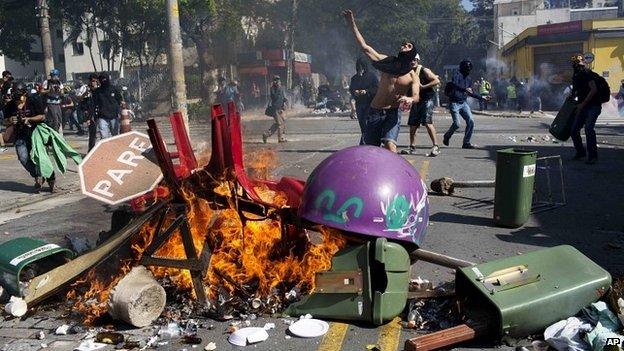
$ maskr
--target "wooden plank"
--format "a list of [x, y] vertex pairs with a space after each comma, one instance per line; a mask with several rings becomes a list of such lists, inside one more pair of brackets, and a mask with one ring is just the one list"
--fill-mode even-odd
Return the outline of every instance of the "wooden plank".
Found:
[[477, 337], [483, 335], [487, 332], [487, 324], [484, 322], [472, 322], [468, 324], [464, 324], [429, 334], [410, 339], [405, 342], [405, 351], [428, 351], [448, 347], [463, 342], [475, 339]]
[[450, 297], [455, 295], [455, 290], [444, 290], [429, 289], [425, 290], [412, 291], [408, 292], [408, 299], [426, 299], [446, 297]]
[[110, 257], [121, 247], [148, 221], [167, 203], [163, 201], [158, 203], [151, 207], [139, 217], [135, 219], [97, 248], [65, 264], [32, 279], [27, 294], [24, 298], [29, 307], [30, 307], [50, 296], [58, 290], [75, 279], [81, 274], [92, 267]]

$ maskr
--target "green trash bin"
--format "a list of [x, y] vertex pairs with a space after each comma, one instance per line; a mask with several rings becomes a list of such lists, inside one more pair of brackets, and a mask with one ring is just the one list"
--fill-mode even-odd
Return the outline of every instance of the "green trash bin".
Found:
[[380, 325], [391, 320], [402, 312], [406, 305], [410, 275], [410, 262], [408, 253], [400, 244], [388, 242], [385, 238], [379, 238], [362, 245], [352, 246], [341, 250], [333, 257], [331, 270], [318, 273], [315, 280], [315, 289], [310, 295], [304, 296], [301, 300], [290, 305], [284, 314], [292, 316], [311, 314], [315, 317], [342, 320], [361, 321]]
[[488, 317], [489, 333], [498, 338], [508, 336], [521, 338], [534, 333], [540, 332], [546, 327], [558, 321], [575, 315], [583, 308], [601, 298], [609, 289], [612, 279], [609, 273], [572, 246], [562, 245], [464, 268], [458, 269], [456, 273], [456, 295], [466, 302], [464, 310], [484, 313]]
[[496, 225], [515, 228], [523, 225], [528, 219], [531, 209], [536, 168], [537, 151], [515, 148], [497, 150], [495, 189], [495, 196], [494, 211], [493, 215]]

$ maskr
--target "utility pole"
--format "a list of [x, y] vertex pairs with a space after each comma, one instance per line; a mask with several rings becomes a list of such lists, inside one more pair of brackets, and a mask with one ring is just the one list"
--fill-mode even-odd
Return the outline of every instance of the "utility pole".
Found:
[[50, 30], [49, 19], [49, 8], [47, 4], [47, 0], [37, 0], [37, 5], [36, 9], [38, 13], [40, 28], [40, 32], [44, 62], [44, 76], [48, 75], [53, 68], [54, 70], [54, 60], [52, 43]]
[[287, 44], [288, 48], [287, 67], [287, 74], [286, 87], [289, 91], [293, 89], [293, 74], [295, 58], [294, 50], [295, 44], [295, 34], [297, 18], [298, 6], [299, 0], [292, 0], [292, 8], [290, 26], [288, 34], [288, 40]]
[[179, 15], [179, 6], [177, 0], [167, 0], [167, 13], [169, 24], [169, 54], [168, 56], [172, 82], [172, 90], [173, 110], [182, 112], [188, 134], [189, 128], [187, 105], [185, 80], [183, 58], [181, 33]]

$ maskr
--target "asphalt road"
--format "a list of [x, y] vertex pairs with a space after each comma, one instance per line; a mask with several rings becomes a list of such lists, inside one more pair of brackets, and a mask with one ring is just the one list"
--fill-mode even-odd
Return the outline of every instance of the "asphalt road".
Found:
[[[523, 227], [515, 229], [497, 228], [492, 222], [493, 189], [462, 189], [453, 197], [431, 196], [430, 227], [422, 248], [477, 262], [483, 262], [563, 244], [573, 245], [615, 276], [624, 276], [624, 202], [620, 199], [624, 191], [624, 126], [617, 120], [605, 120], [598, 128], [600, 162], [592, 166], [568, 160], [575, 154], [570, 142], [554, 143], [548, 137], [547, 128], [552, 118], [501, 118], [477, 116], [473, 142], [480, 147], [474, 150], [461, 150], [462, 129], [454, 136], [449, 147], [442, 147], [442, 153], [436, 158], [425, 157], [431, 144], [423, 131], [418, 135], [419, 153], [405, 156], [427, 182], [446, 175], [457, 180], [481, 180], [494, 179], [496, 150], [509, 147], [520, 147], [538, 151], [540, 157], [561, 155], [563, 162], [564, 187], [567, 205], [532, 215]], [[28, 194], [30, 181], [10, 153], [0, 154], [0, 210], [0, 242], [22, 236], [38, 237], [50, 242], [65, 244], [68, 236], [85, 237], [95, 243], [100, 232], [109, 230], [112, 209], [79, 194], [76, 175], [70, 171], [61, 181], [62, 192], [56, 196]], [[286, 175], [305, 179], [319, 162], [335, 151], [356, 144], [359, 138], [358, 123], [345, 117], [327, 117], [312, 116], [287, 119], [287, 143], [279, 145], [274, 137], [267, 145], [261, 143], [261, 134], [272, 122], [267, 119], [244, 120], [244, 147], [247, 154], [267, 148], [277, 151], [279, 163], [272, 175], [276, 178]], [[366, 325], [332, 322], [329, 333], [323, 338], [310, 339], [286, 338], [286, 324], [274, 319], [277, 328], [269, 331], [269, 340], [252, 347], [257, 350], [364, 350], [367, 344], [380, 344], [383, 351], [401, 350], [406, 339], [416, 336], [416, 331], [401, 328], [399, 319], [377, 328]], [[454, 280], [453, 270], [418, 261], [412, 268], [412, 276], [425, 278], [436, 284]], [[200, 330], [205, 343], [215, 341], [219, 350], [239, 349], [228, 344], [224, 332], [228, 324], [211, 322], [217, 327], [213, 330]], [[191, 126], [192, 143], [199, 149], [210, 137], [209, 122], [200, 121]], [[8, 335], [18, 322], [5, 320], [0, 323], [0, 347], [7, 342], [6, 350], [17, 349], [16, 337]], [[435, 120], [440, 136], [450, 124], [450, 116], [444, 112], [436, 115]], [[487, 339], [460, 347], [464, 349], [500, 348]], [[69, 140], [79, 148], [84, 148], [85, 138], [69, 136]], [[161, 348], [177, 350], [192, 348], [173, 342]], [[400, 142], [404, 148], [408, 142], [407, 128], [402, 128]], [[48, 320], [52, 324], [63, 324], [53, 313]], [[262, 326], [266, 320], [252, 321], [252, 326]], [[23, 350], [38, 349], [36, 341]], [[35, 331], [37, 325], [25, 327]], [[525, 141], [532, 136], [536, 142]]]

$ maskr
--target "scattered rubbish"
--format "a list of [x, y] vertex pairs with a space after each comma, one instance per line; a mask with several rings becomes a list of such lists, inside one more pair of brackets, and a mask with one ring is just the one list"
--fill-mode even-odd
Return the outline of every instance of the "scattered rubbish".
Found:
[[537, 138], [533, 136], [529, 136], [526, 140], [528, 142], [536, 142], [537, 140]]
[[107, 346], [107, 344], [95, 342], [93, 339], [89, 339], [82, 342], [79, 346], [74, 349], [74, 351], [91, 351], [101, 349]]
[[181, 331], [179, 326], [177, 323], [173, 322], [172, 323], [168, 323], [167, 326], [163, 326], [158, 332], [158, 336], [161, 338], [166, 339], [170, 339], [178, 337], [181, 335]]
[[287, 325], [290, 325], [294, 323], [294, 321], [290, 319], [284, 318], [280, 320], [282, 321], [282, 322]]
[[292, 338], [290, 335], [285, 335], [285, 339], [288, 340]]
[[69, 235], [65, 236], [65, 238], [68, 242], [71, 248], [75, 253], [80, 254], [84, 253], [91, 250], [93, 246], [89, 241], [87, 237], [81, 236], [68, 236]]
[[517, 143], [517, 139], [516, 136], [512, 136], [507, 138], [509, 139], [509, 140], [515, 143]]
[[254, 309], [259, 309], [262, 305], [262, 301], [260, 299], [256, 298], [254, 298], [251, 303], [251, 307]]
[[532, 345], [533, 351], [548, 351], [549, 345], [547, 342], [540, 340], [534, 340], [533, 342], [532, 340]]
[[299, 317], [300, 320], [307, 319], [312, 319], [313, 317], [312, 315], [308, 313], [308, 314], [303, 315]]
[[144, 327], [149, 325], [160, 316], [163, 311], [166, 304], [166, 294], [164, 289], [153, 277], [152, 273], [143, 266], [136, 266], [122, 279], [116, 285], [111, 292], [108, 304], [109, 308], [108, 312], [114, 319], [118, 319], [137, 327]]
[[46, 336], [44, 332], [43, 331], [39, 331], [37, 335], [37, 339], [41, 340], [45, 339]]
[[328, 323], [324, 321], [316, 319], [302, 319], [289, 326], [288, 330], [294, 335], [305, 338], [312, 338], [321, 336], [326, 334], [329, 329]]
[[265, 326], [264, 324], [263, 329], [268, 330], [274, 329], [276, 327], [274, 323], [265, 323]]
[[101, 332], [96, 335], [95, 340], [96, 342], [101, 343], [112, 345], [117, 345], [123, 343], [125, 339], [123, 334], [115, 332], [111, 332], [105, 331], [106, 332]]
[[548, 327], [544, 332], [544, 339], [548, 344], [558, 351], [585, 351], [590, 349], [590, 345], [585, 342], [582, 337], [583, 334], [592, 330], [592, 325], [576, 317], [571, 317], [565, 320], [562, 320]]
[[477, 322], [473, 321], [464, 324], [425, 335], [409, 339], [405, 343], [404, 351], [420, 351], [433, 350], [443, 348], [457, 344], [461, 342], [472, 340], [488, 332], [487, 323], [483, 322]]
[[153, 336], [149, 338], [145, 346], [140, 349], [143, 350], [144, 350], [155, 345], [157, 345], [156, 344], [158, 340], [158, 336]]
[[42, 349], [46, 348], [49, 346], [45, 343], [41, 343], [40, 346]]
[[228, 341], [232, 344], [238, 346], [247, 346], [245, 345], [261, 342], [267, 340], [269, 336], [265, 329], [261, 328], [253, 327], [248, 328], [243, 328], [234, 332], [229, 336]]
[[65, 324], [60, 326], [55, 330], [55, 335], [67, 335], [70, 328], [70, 326]]
[[75, 325], [71, 327], [69, 331], [72, 334], [79, 334], [85, 332], [85, 328], [82, 326], [79, 325]]
[[204, 348], [205, 351], [212, 351], [216, 350], [217, 347], [216, 344], [217, 343], [211, 342], [207, 344]]
[[26, 314], [26, 313], [28, 309], [27, 304], [23, 299], [18, 297], [12, 296], [9, 301], [5, 306], [5, 312], [15, 317], [21, 317]]

